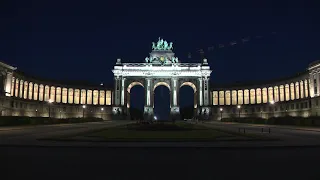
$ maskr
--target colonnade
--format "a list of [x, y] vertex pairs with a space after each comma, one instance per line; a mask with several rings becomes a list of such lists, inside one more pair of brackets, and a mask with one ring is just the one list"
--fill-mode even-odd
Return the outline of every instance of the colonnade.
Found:
[[305, 98], [310, 97], [309, 80], [306, 79], [286, 84], [269, 87], [256, 88], [252, 89], [231, 90], [227, 90], [213, 91], [212, 94], [212, 105], [232, 105], [253, 104], [257, 104], [274, 102], [283, 101], [287, 101]]
[[85, 89], [70, 88], [64, 87], [59, 87], [47, 85], [40, 84], [28, 81], [14, 77], [13, 76], [9, 87], [7, 84], [6, 88], [10, 88], [10, 95], [11, 96], [25, 99], [41, 101], [49, 101], [59, 103], [77, 104], [100, 105], [111, 105], [112, 92], [111, 90]]

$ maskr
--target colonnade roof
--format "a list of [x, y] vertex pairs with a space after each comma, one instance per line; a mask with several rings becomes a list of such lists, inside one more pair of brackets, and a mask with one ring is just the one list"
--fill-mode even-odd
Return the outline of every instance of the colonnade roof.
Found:
[[308, 78], [308, 71], [306, 70], [304, 71], [302, 71], [291, 76], [280, 78], [268, 80], [257, 81], [239, 82], [232, 83], [228, 84], [217, 84], [213, 82], [211, 82], [210, 87], [212, 89], [217, 89], [215, 90], [224, 89], [230, 89], [234, 88], [238, 89], [251, 88], [256, 88], [265, 86], [282, 84], [305, 79], [307, 76]]
[[[98, 83], [88, 82], [90, 81], [72, 80], [60, 80], [45, 78], [38, 76], [32, 75], [19, 70], [15, 70], [14, 72], [14, 76], [23, 80], [45, 85], [64, 87], [73, 88], [77, 88], [96, 89], [112, 89], [113, 87], [113, 83], [106, 83], [102, 82]], [[103, 83], [103, 85], [100, 84]]]

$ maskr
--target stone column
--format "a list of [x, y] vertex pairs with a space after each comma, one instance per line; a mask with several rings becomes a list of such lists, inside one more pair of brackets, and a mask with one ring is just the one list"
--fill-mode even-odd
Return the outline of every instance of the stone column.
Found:
[[178, 99], [177, 95], [178, 91], [177, 79], [175, 78], [173, 79], [171, 80], [173, 81], [171, 81], [173, 85], [172, 87], [173, 97], [172, 105], [174, 106], [178, 106]]
[[310, 72], [309, 75], [310, 82], [309, 87], [309, 89], [310, 97], [314, 97], [315, 95], [314, 88], [315, 84], [314, 83], [314, 79], [315, 75], [314, 72]]
[[145, 81], [144, 86], [145, 86], [144, 90], [145, 88], [145, 98], [144, 115], [144, 119], [147, 120], [151, 120], [153, 116], [153, 103], [151, 103], [152, 101], [151, 97], [152, 97], [151, 93], [153, 93], [151, 78], [146, 78]]
[[202, 80], [203, 82], [202, 78], [203, 77], [199, 78], [198, 77], [199, 89], [198, 93], [199, 91], [198, 96], [199, 96], [198, 101], [198, 105], [201, 106], [203, 105], [203, 91]]
[[7, 72], [6, 75], [4, 87], [5, 95], [7, 96], [11, 96], [11, 89], [12, 81], [13, 73], [11, 72]]
[[125, 79], [127, 78], [123, 77], [121, 79], [121, 106], [125, 106]]
[[180, 113], [180, 109], [178, 103], [178, 90], [179, 92], [178, 79], [176, 78], [172, 78], [171, 81], [171, 89], [170, 93], [171, 101], [171, 118], [175, 120], [178, 120], [179, 118]]
[[209, 104], [209, 98], [210, 100], [209, 91], [209, 78], [207, 77], [205, 77], [204, 82], [204, 89], [203, 87], [204, 91], [203, 93], [204, 95], [204, 99], [203, 97], [204, 101], [203, 104], [204, 106], [208, 106]]
[[[316, 82], [317, 82], [316, 86], [317, 90], [317, 94], [315, 94], [315, 96], [319, 96], [320, 92], [319, 94], [320, 86], [319, 87], [320, 79], [320, 75], [319, 68], [316, 73]], [[294, 86], [295, 88], [295, 83]]]
[[118, 80], [119, 82], [119, 77], [115, 77], [114, 80], [115, 85], [114, 92], [114, 104], [117, 106], [121, 105], [120, 104], [120, 95], [119, 91], [120, 91], [119, 87], [119, 83]]

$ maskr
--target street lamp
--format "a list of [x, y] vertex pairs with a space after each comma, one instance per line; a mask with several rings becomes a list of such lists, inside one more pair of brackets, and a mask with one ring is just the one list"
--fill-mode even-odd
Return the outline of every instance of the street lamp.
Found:
[[38, 116], [37, 113], [38, 110], [36, 108], [36, 118]]
[[240, 119], [240, 112], [241, 106], [239, 105], [237, 105], [239, 116]]
[[84, 105], [82, 106], [83, 110], [83, 119], [84, 117], [84, 113], [86, 106], [87, 105]]
[[[269, 102], [271, 106], [273, 106], [275, 104], [274, 100], [272, 100]], [[271, 107], [273, 112], [273, 116], [274, 116], [275, 108], [276, 107]]]
[[223, 108], [220, 108], [220, 116], [221, 116], [220, 120], [222, 120], [222, 116]]
[[49, 119], [51, 116], [51, 105], [53, 102], [53, 100], [51, 99], [48, 100], [49, 106]]
[[101, 117], [102, 119], [102, 115], [104, 108], [101, 108]]

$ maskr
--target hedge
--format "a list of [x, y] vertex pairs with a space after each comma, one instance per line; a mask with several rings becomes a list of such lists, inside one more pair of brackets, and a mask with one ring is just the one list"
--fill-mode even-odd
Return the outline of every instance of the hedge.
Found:
[[0, 116], [0, 126], [9, 126], [28, 125], [33, 125], [50, 124], [54, 124], [71, 123], [75, 123], [94, 122], [103, 121], [103, 119], [101, 118], [96, 118], [92, 117], [88, 118], [72, 118], [60, 119], [45, 117], [36, 117], [18, 116]]

